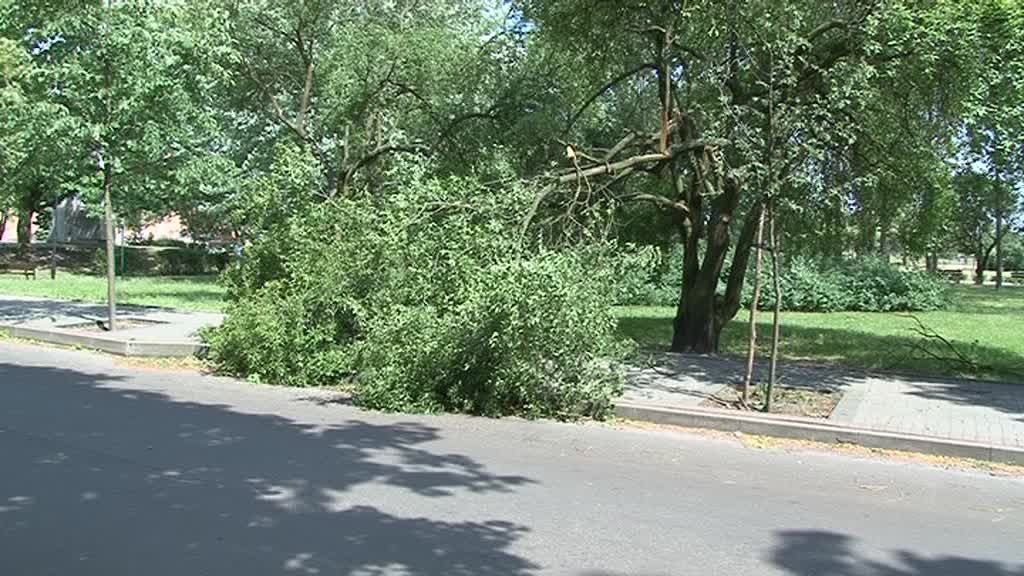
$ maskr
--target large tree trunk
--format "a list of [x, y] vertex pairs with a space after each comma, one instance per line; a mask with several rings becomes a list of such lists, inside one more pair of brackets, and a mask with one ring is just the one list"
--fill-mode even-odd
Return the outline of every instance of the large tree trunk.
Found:
[[720, 328], [716, 320], [714, 294], [714, 287], [704, 287], [682, 294], [674, 325], [674, 332], [671, 352], [692, 352], [712, 354], [719, 352]]
[[880, 230], [878, 238], [877, 254], [882, 260], [888, 264], [891, 251], [890, 244], [890, 229], [888, 221], [888, 218], [883, 216], [880, 220]]
[[984, 281], [985, 257], [982, 251], [978, 250], [975, 255], [976, 267], [975, 265], [974, 282], [977, 285], [982, 285]]
[[18, 250], [21, 254], [27, 252], [32, 240], [32, 222], [37, 211], [42, 197], [42, 190], [38, 187], [33, 187], [25, 197], [21, 199], [18, 209], [18, 218], [16, 230], [17, 238]]
[[16, 228], [16, 232], [18, 249], [21, 252], [27, 251], [28, 247], [31, 243], [32, 221], [34, 214], [33, 210], [23, 208], [18, 210], [18, 216]]
[[986, 248], [983, 245], [982, 241], [979, 240], [976, 248], [975, 255], [976, 264], [975, 271], [975, 284], [981, 286], [984, 282], [984, 273], [987, 268], [989, 258], [997, 242], [994, 242]]
[[[694, 230], [686, 235], [684, 277], [675, 320], [671, 351], [713, 354], [719, 352], [721, 330], [740, 310], [742, 290], [752, 245], [761, 211], [759, 204], [748, 212], [735, 249], [724, 296], [716, 296], [719, 280], [731, 242], [728, 228], [735, 215], [740, 193], [740, 183], [732, 178], [726, 178], [723, 192], [716, 197], [712, 205], [712, 216], [707, 227], [706, 249], [703, 260], [698, 263], [698, 238]], [[690, 198], [700, 197], [694, 189]], [[694, 220], [701, 220], [697, 215]]]

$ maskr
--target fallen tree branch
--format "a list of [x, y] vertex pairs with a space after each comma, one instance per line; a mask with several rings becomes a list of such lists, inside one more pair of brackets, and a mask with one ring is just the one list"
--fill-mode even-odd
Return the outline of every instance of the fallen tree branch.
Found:
[[578, 171], [574, 170], [556, 177], [556, 181], [560, 183], [572, 182], [580, 177], [587, 177], [605, 174], [613, 174], [625, 169], [644, 164], [655, 164], [670, 160], [680, 154], [717, 146], [724, 146], [730, 144], [728, 140], [716, 138], [709, 139], [695, 139], [671, 145], [665, 153], [658, 152], [635, 155], [625, 159], [614, 162], [609, 162], [583, 167]]
[[[911, 345], [911, 348], [922, 353], [931, 358], [948, 366], [956, 366], [974, 372], [991, 369], [992, 367], [980, 364], [960, 351], [952, 342], [931, 328], [927, 327], [915, 314], [899, 314], [898, 316], [911, 319], [916, 324], [910, 329], [923, 340], [925, 344], [917, 342]], [[944, 355], [930, 348], [926, 343], [938, 343], [939, 347], [947, 351], [951, 355]]]

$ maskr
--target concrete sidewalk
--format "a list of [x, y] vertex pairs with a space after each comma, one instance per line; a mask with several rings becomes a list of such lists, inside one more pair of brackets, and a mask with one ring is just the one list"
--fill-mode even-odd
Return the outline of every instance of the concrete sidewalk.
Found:
[[114, 332], [105, 332], [96, 328], [96, 321], [105, 322], [107, 311], [103, 304], [19, 296], [0, 295], [0, 328], [14, 336], [61, 344], [97, 349], [117, 354], [141, 356], [188, 356], [202, 351], [203, 347], [198, 335], [201, 328], [220, 324], [224, 316], [218, 313], [176, 310], [156, 307], [129, 305], [118, 306], [118, 318], [124, 327]]
[[[803, 424], [818, 424], [899, 436], [930, 438], [956, 443], [1024, 450], [1024, 383], [1019, 384], [953, 379], [938, 377], [867, 373], [835, 367], [796, 363], [785, 363], [780, 366], [782, 386], [808, 388], [827, 388], [843, 392], [842, 399], [827, 420], [795, 419]], [[629, 382], [621, 403], [630, 405], [633, 414], [645, 413], [644, 409], [697, 410], [709, 395], [721, 394], [727, 386], [739, 384], [745, 371], [741, 359], [677, 354], [664, 354], [655, 356], [648, 364], [630, 369]], [[744, 415], [739, 412], [712, 411], [720, 418]], [[757, 415], [759, 419], [774, 420], [770, 415]], [[783, 424], [794, 419], [777, 418]]]

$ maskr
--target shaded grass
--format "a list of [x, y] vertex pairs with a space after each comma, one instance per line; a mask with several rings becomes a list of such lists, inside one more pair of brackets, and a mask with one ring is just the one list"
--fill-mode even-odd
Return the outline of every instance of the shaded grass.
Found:
[[[219, 311], [224, 308], [224, 288], [219, 285], [217, 276], [161, 277], [139, 277], [119, 278], [117, 284], [118, 303], [125, 304], [150, 305], [194, 310]], [[35, 280], [13, 275], [0, 275], [0, 294], [31, 296], [59, 299], [70, 299], [97, 302], [106, 302], [106, 281], [104, 277], [58, 271], [56, 279], [51, 281], [48, 272], [41, 270]]]
[[[858, 368], [908, 371], [956, 376], [970, 376], [1024, 382], [1024, 287], [1007, 287], [998, 292], [993, 287], [957, 286], [954, 293], [954, 304], [950, 310], [914, 313], [925, 326], [952, 342], [957, 349], [982, 367], [974, 370], [936, 360], [919, 349], [925, 342], [913, 331], [917, 323], [905, 314], [852, 312], [832, 313], [784, 312], [781, 354], [784, 358], [834, 362]], [[671, 341], [674, 309], [665, 307], [623, 307], [618, 310], [620, 332], [645, 348], [665, 349]], [[747, 314], [744, 310], [723, 330], [722, 347], [724, 353], [741, 354], [746, 352], [747, 332]], [[770, 313], [761, 313], [759, 324], [759, 350], [766, 353], [770, 338]], [[950, 354], [938, 346], [930, 345], [929, 349], [943, 356]]]

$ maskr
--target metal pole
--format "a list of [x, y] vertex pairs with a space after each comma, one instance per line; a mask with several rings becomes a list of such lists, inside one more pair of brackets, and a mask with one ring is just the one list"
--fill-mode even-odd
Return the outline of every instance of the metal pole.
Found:
[[52, 218], [51, 219], [50, 242], [51, 246], [50, 269], [50, 274], [51, 280], [55, 280], [57, 265], [57, 240], [56, 242], [58, 218], [59, 194], [55, 194], [54, 198]]

